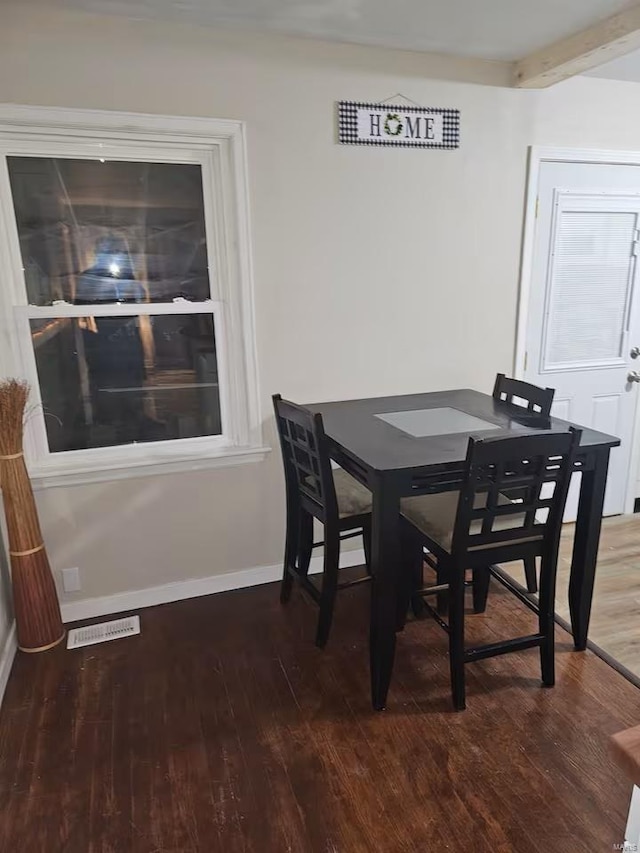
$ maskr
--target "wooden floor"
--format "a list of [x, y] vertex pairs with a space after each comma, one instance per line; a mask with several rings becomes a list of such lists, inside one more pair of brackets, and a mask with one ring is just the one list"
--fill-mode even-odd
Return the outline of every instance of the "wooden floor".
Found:
[[[588, 638], [640, 679], [640, 513], [604, 519], [600, 543], [593, 604]], [[565, 525], [560, 552], [556, 612], [568, 621], [569, 615], [567, 595], [574, 530], [573, 525]], [[521, 564], [509, 564], [509, 572], [520, 581], [524, 583], [524, 575]]]
[[[592, 617], [589, 634], [590, 639], [623, 665], [640, 678], [640, 514], [605, 519], [600, 543]], [[566, 576], [570, 562], [570, 551], [563, 550], [561, 565], [561, 576]], [[572, 541], [572, 530], [566, 538]], [[566, 602], [564, 594], [561, 601]]]
[[[558, 628], [558, 683], [554, 689], [541, 689], [536, 650], [483, 661], [468, 667], [468, 710], [459, 714], [451, 711], [445, 637], [434, 622], [410, 622], [399, 637], [396, 668], [387, 711], [374, 714], [369, 703], [366, 629], [368, 589], [359, 586], [342, 594], [329, 647], [322, 653], [312, 645], [316, 609], [296, 591], [286, 609], [278, 604], [275, 584], [143, 610], [141, 636], [80, 650], [17, 656], [0, 717], [0, 852], [23, 853], [361, 853], [462, 850], [476, 853], [603, 852], [622, 842], [630, 789], [609, 758], [607, 736], [640, 721], [640, 692], [591, 652], [573, 653], [568, 635]], [[495, 588], [486, 614], [467, 618], [471, 642], [532, 631], [534, 617], [503, 590]]]

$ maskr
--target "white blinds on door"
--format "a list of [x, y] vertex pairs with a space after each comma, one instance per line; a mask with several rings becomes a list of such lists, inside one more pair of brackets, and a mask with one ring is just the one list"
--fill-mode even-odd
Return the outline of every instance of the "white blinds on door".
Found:
[[551, 370], [574, 365], [582, 368], [610, 362], [621, 357], [634, 259], [633, 248], [637, 223], [636, 212], [606, 211], [565, 211], [559, 212], [551, 258], [545, 318], [545, 340], [542, 370]]

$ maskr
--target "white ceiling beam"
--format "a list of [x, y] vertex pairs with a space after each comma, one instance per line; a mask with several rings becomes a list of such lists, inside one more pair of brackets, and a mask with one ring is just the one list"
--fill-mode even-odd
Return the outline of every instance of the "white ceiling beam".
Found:
[[640, 48], [640, 5], [636, 5], [600, 23], [531, 54], [516, 63], [514, 86], [521, 88], [544, 88], [610, 61]]

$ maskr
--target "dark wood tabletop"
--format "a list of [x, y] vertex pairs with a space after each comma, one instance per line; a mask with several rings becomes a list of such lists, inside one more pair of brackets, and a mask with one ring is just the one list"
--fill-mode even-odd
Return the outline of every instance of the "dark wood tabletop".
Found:
[[[531, 414], [517, 406], [498, 401], [489, 395], [469, 389], [455, 390], [311, 404], [310, 409], [323, 415], [324, 428], [329, 437], [374, 470], [383, 471], [431, 466], [444, 466], [458, 464], [465, 459], [469, 435], [489, 435], [493, 430], [519, 432], [529, 429], [566, 430], [570, 424], [582, 429], [581, 447], [615, 447], [621, 443], [618, 438], [553, 417], [546, 418]], [[451, 408], [496, 425], [486, 430], [479, 428], [464, 432], [416, 437], [375, 416], [380, 414], [439, 408]]]

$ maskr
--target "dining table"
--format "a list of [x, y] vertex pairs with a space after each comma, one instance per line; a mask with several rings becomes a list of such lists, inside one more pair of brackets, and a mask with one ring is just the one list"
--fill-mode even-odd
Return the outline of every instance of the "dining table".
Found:
[[575, 650], [586, 649], [610, 451], [621, 443], [618, 438], [552, 416], [548, 417], [471, 389], [441, 391], [309, 404], [308, 409], [321, 414], [332, 459], [372, 492], [371, 558], [372, 590], [369, 647], [372, 705], [377, 711], [385, 708], [392, 674], [396, 642], [396, 595], [400, 570], [400, 503], [402, 498], [459, 489], [465, 475], [465, 461], [469, 436], [521, 435], [523, 431], [553, 430], [566, 431], [571, 425], [583, 430], [574, 466], [581, 478], [569, 583], [569, 611]]

